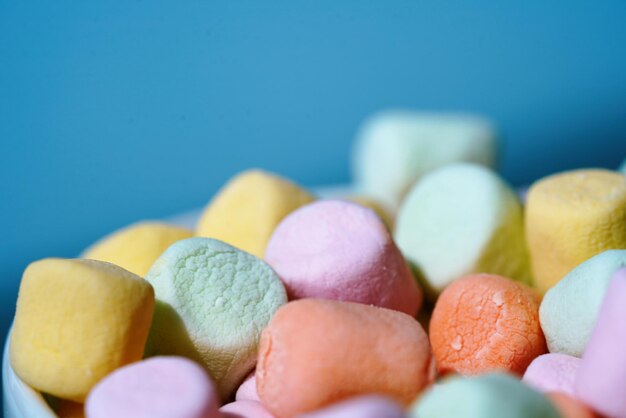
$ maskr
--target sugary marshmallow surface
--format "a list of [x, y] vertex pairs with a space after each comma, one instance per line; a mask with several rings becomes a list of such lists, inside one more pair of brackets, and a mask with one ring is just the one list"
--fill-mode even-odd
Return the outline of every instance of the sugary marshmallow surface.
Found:
[[541, 325], [550, 351], [581, 357], [596, 321], [609, 283], [613, 274], [620, 268], [626, 266], [626, 250], [608, 250], [593, 257], [576, 267], [557, 284], [546, 293], [541, 303], [539, 312]]
[[476, 375], [497, 370], [512, 373], [521, 376], [534, 358], [548, 351], [538, 318], [539, 298], [536, 292], [525, 285], [501, 276], [482, 274], [476, 274], [459, 278], [446, 288], [437, 300], [430, 322], [429, 335], [432, 348], [439, 371], [443, 374], [453, 372], [465, 375]]
[[595, 169], [564, 172], [547, 177], [533, 184], [528, 194], [526, 209], [526, 231], [529, 247], [535, 284], [543, 294], [553, 286], [575, 267], [593, 256], [610, 249], [626, 249], [626, 176], [612, 171]]
[[523, 377], [523, 382], [543, 393], [554, 392], [560, 392], [575, 397], [574, 385], [580, 362], [580, 358], [559, 353], [548, 353], [535, 358], [526, 370]]
[[284, 217], [297, 208], [314, 200], [313, 196], [303, 189], [291, 182], [278, 176], [259, 170], [250, 170], [237, 175], [226, 184], [211, 201], [203, 213], [199, 221], [196, 232], [198, 236], [213, 238], [220, 240], [259, 257], [263, 257], [267, 243], [275, 228]]
[[385, 397], [373, 395], [369, 395], [350, 399], [313, 412], [300, 415], [298, 418], [406, 418], [407, 416], [399, 404]]
[[396, 208], [414, 183], [423, 175], [430, 171], [446, 164], [464, 161], [485, 165], [491, 167], [495, 165], [497, 142], [496, 134], [493, 127], [489, 121], [475, 116], [458, 114], [437, 114], [402, 111], [393, 111], [380, 114], [367, 121], [359, 135], [353, 155], [353, 172], [357, 188], [362, 192], [378, 199], [391, 208]]
[[457, 376], [448, 378], [435, 385], [416, 401], [411, 409], [410, 416], [415, 418], [557, 418], [561, 416], [547, 398], [522, 383], [517, 379], [509, 375], [497, 373], [468, 378]]
[[265, 258], [284, 282], [291, 300], [309, 297], [357, 302], [398, 310], [413, 316], [417, 313], [422, 301], [421, 291], [411, 273], [408, 266], [383, 223], [372, 210], [351, 202], [330, 200], [314, 202], [295, 211], [284, 219], [276, 229], [268, 245]]
[[581, 400], [598, 412], [611, 418], [626, 418], [626, 398], [623, 393], [626, 386], [626, 334], [625, 320], [626, 316], [626, 268], [622, 268], [613, 275], [604, 299], [594, 328], [584, 353], [576, 380], [576, 393]]
[[223, 399], [230, 396], [254, 366], [260, 334], [278, 308], [286, 302], [286, 294], [280, 279], [266, 263], [252, 255], [217, 240], [206, 238], [193, 238], [176, 242], [154, 263], [146, 278], [154, 287], [157, 299], [157, 303], [146, 354], [174, 354], [186, 356], [199, 362], [205, 366], [214, 380]]
[[222, 413], [221, 418], [275, 418], [272, 414], [268, 412], [260, 402], [249, 400], [240, 400], [225, 405], [220, 408], [220, 412]]
[[124, 268], [144, 278], [156, 259], [173, 243], [193, 236], [193, 231], [183, 228], [159, 222], [140, 222], [112, 233], [88, 248], [83, 254], [83, 258], [99, 260], [109, 262]]
[[301, 299], [287, 304], [278, 311], [262, 335], [256, 372], [258, 394], [264, 406], [278, 418], [291, 418], [355, 396], [379, 393], [407, 406], [434, 379], [434, 367], [427, 335], [416, 320], [405, 314], [387, 309], [356, 303], [317, 299]]
[[116, 370], [97, 384], [88, 396], [85, 406], [87, 418], [111, 418], [115, 417], [142, 418], [221, 418], [218, 408], [219, 400], [214, 385], [202, 367], [184, 357], [156, 357], [138, 362]]
[[260, 401], [256, 387], [256, 379], [255, 372], [250, 373], [236, 391], [235, 401], [246, 400]]
[[11, 365], [19, 377], [34, 388], [59, 397], [83, 403], [87, 394], [98, 381], [117, 368], [141, 359], [154, 309], [154, 291], [150, 284], [138, 276], [112, 264], [94, 260], [72, 259], [45, 259], [30, 264], [22, 276], [15, 318], [10, 340]]
[[497, 274], [527, 283], [530, 279], [529, 263], [524, 235], [522, 207], [514, 191], [492, 171], [481, 166], [470, 164], [454, 164], [436, 170], [423, 177], [410, 192], [399, 210], [394, 236], [405, 257], [423, 274], [427, 289], [432, 293], [438, 293], [456, 278], [472, 273], [486, 273]]

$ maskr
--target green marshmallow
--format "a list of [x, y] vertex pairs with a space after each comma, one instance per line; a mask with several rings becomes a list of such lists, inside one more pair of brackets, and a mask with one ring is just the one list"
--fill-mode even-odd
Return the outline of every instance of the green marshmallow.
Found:
[[396, 222], [395, 239], [402, 252], [423, 278], [426, 289], [431, 293], [439, 293], [454, 280], [466, 274], [479, 273], [497, 274], [526, 283], [530, 283], [530, 267], [523, 225], [522, 206], [515, 192], [492, 171], [479, 165], [460, 163], [446, 166], [426, 175], [414, 186], [400, 208]]
[[513, 376], [500, 373], [496, 373], [472, 377], [465, 377], [455, 376], [435, 385], [412, 405], [410, 412], [410, 418], [556, 418], [560, 417], [558, 411], [546, 397], [527, 386]]
[[613, 274], [620, 268], [626, 266], [626, 250], [607, 250], [591, 258], [577, 266], [545, 294], [539, 309], [540, 321], [550, 352], [562, 353], [578, 357], [582, 356], [594, 326], [608, 286]]
[[146, 277], [155, 289], [157, 303], [145, 355], [183, 355], [203, 364], [215, 382], [223, 399], [227, 399], [255, 365], [260, 334], [278, 308], [287, 302], [286, 292], [278, 276], [265, 262], [250, 254], [217, 240], [206, 238], [192, 238], [177, 242], [168, 248], [152, 266]]
[[383, 112], [372, 117], [364, 125], [355, 144], [353, 155], [353, 172], [356, 185], [360, 192], [375, 198], [390, 208], [396, 208], [415, 181], [428, 172], [447, 164], [464, 161], [494, 167], [496, 160], [498, 138], [494, 127], [490, 121], [476, 115], [451, 113], [428, 113], [396, 110]]

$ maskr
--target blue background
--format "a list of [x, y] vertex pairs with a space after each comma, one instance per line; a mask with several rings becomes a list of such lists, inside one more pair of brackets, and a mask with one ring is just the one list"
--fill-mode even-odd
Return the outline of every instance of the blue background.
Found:
[[493, 117], [506, 137], [501, 167], [506, 178], [519, 185], [551, 172], [581, 166], [615, 167], [626, 155], [626, 4], [622, 1], [483, 1], [461, 2], [441, 1], [100, 1], [0, 1], [0, 282], [1, 300], [0, 329], [3, 333], [13, 310], [20, 273], [29, 261], [47, 256], [73, 256], [102, 234], [141, 218], [157, 218], [204, 204], [225, 179], [250, 165], [270, 169], [309, 185], [349, 181], [349, 149], [360, 121], [375, 111], [390, 107], [476, 111]]

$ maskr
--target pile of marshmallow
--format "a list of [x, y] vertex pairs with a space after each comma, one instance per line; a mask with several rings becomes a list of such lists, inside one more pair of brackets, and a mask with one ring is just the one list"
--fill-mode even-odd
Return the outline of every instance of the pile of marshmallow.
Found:
[[117, 418], [514, 418], [626, 418], [626, 173], [599, 169], [585, 169], [556, 174], [540, 180], [523, 192], [514, 191], [493, 169], [497, 151], [497, 134], [490, 122], [475, 116], [392, 112], [373, 117], [361, 131], [354, 155], [355, 194], [322, 200], [288, 180], [260, 170], [244, 171], [229, 181], [208, 204], [194, 230], [159, 222], [143, 222], [121, 229], [93, 244], [78, 259], [44, 259], [31, 263], [23, 274], [9, 346], [11, 366], [22, 380], [45, 395], [60, 417]]

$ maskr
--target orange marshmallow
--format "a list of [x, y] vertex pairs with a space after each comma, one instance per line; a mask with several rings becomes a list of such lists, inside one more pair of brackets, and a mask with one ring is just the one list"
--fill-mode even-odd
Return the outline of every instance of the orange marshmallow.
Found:
[[484, 274], [476, 274], [460, 278], [447, 287], [438, 299], [434, 309], [430, 325], [430, 340], [440, 373], [455, 372], [467, 375], [472, 375], [497, 370], [506, 371], [521, 375], [533, 359], [547, 351], [546, 342], [538, 320], [539, 297], [533, 290], [524, 285], [501, 276]]
[[558, 410], [563, 418], [600, 418], [600, 415], [595, 414], [593, 411], [581, 402], [564, 393], [556, 392], [552, 392], [547, 394], [548, 397], [553, 404]]
[[374, 394], [385, 395], [405, 405], [409, 405], [416, 397], [434, 378], [434, 370], [428, 338], [422, 327], [414, 318], [399, 312], [357, 303], [315, 299], [301, 299], [287, 304], [280, 308], [262, 334], [256, 373], [258, 395], [266, 408], [278, 418], [290, 418], [357, 395]]

